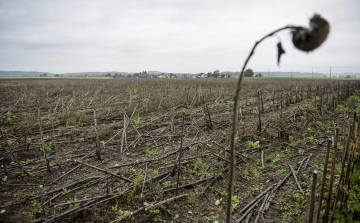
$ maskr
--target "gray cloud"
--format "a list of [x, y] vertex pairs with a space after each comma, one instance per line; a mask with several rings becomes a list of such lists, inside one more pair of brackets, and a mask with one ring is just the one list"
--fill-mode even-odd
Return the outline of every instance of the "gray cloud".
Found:
[[[356, 0], [337, 1], [333, 0], [311, 1], [292, 1], [278, 0], [269, 2], [264, 0], [250, 2], [233, 0], [223, 1], [212, 0], [206, 1], [182, 0], [164, 1], [117, 1], [113, 0], [101, 1], [88, 1], [84, 0], [74, 1], [47, 1], [43, 0], [33, 1], [12, 1], [0, 0], [0, 70], [34, 70], [54, 72], [106, 71], [111, 70], [126, 71], [157, 70], [171, 72], [195, 72], [219, 70], [240, 70], [243, 62], [256, 40], [275, 29], [288, 24], [308, 26], [308, 20], [316, 11], [331, 22], [331, 32], [327, 41], [316, 51], [308, 54], [295, 50], [291, 43], [291, 35], [285, 31], [261, 44], [249, 64], [254, 70], [311, 71], [312, 66], [317, 71], [327, 71], [331, 65], [335, 70], [354, 70], [360, 72], [360, 64], [358, 60], [360, 51], [360, 16], [357, 10], [360, 6], [360, 2]], [[276, 45], [280, 37], [286, 52], [282, 60], [280, 68], [276, 64]]]

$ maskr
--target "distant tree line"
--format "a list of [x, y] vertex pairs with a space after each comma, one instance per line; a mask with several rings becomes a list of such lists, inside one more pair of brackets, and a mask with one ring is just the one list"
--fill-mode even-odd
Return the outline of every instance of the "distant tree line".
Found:
[[[157, 78], [157, 75], [153, 74], [148, 74], [147, 71], [142, 71], [137, 73], [125, 75], [120, 75], [116, 73], [112, 76], [114, 78], [149, 78], [147, 77]], [[111, 77], [111, 75], [109, 72], [106, 76]]]
[[[102, 76], [116, 78], [158, 78], [158, 75], [154, 74], [148, 74], [147, 71], [142, 71], [137, 73], [131, 74], [123, 75], [116, 73], [113, 75], [110, 73], [99, 75], [96, 76]], [[218, 70], [213, 71], [215, 72], [201, 73], [196, 75], [197, 78], [201, 77], [214, 78], [225, 78], [230, 76], [234, 76], [232, 72], [222, 72], [222, 73]], [[246, 69], [244, 73], [244, 77], [260, 77], [264, 77], [264, 75], [260, 73], [258, 73], [254, 76], [254, 71], [251, 69]], [[167, 77], [174, 78], [178, 78], [182, 76], [183, 75], [179, 75], [172, 73], [163, 73], [160, 75]], [[335, 76], [335, 75], [331, 78], [356, 78], [356, 75], [343, 75]], [[50, 76], [46, 73], [44, 73], [39, 75], [41, 77], [46, 77]], [[54, 74], [54, 77], [60, 77], [60, 75], [58, 74]], [[326, 75], [324, 75], [324, 79], [325, 78], [329, 77]], [[69, 76], [74, 76], [72, 75], [66, 75]], [[186, 75], [184, 75], [188, 77], [190, 76]], [[87, 76], [89, 75], [84, 75]]]

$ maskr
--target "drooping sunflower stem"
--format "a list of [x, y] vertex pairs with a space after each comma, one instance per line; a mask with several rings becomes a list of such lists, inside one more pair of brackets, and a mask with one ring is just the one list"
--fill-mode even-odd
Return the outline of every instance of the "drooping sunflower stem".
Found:
[[230, 162], [229, 185], [228, 189], [227, 212], [227, 223], [231, 223], [231, 216], [232, 198], [233, 190], [235, 175], [235, 141], [235, 137], [237, 129], [238, 116], [239, 104], [239, 94], [241, 90], [241, 87], [244, 71], [257, 46], [264, 40], [269, 37], [273, 36], [274, 34], [283, 30], [297, 28], [294, 26], [285, 26], [285, 27], [278, 29], [263, 37], [263, 38], [256, 42], [246, 60], [244, 64], [241, 72], [238, 81], [234, 97], [233, 120], [231, 135], [230, 158]]
[[[235, 92], [234, 98], [233, 121], [231, 135], [230, 158], [229, 186], [228, 189], [227, 212], [227, 218], [226, 222], [230, 223], [231, 219], [232, 200], [233, 188], [235, 176], [235, 137], [237, 129], [239, 105], [239, 94], [241, 90], [242, 79], [244, 75], [244, 71], [257, 46], [264, 40], [283, 30], [291, 29], [293, 36], [292, 42], [297, 49], [307, 52], [312, 51], [318, 47], [326, 40], [329, 33], [330, 28], [330, 24], [318, 14], [315, 14], [310, 20], [310, 29], [306, 28], [297, 26], [286, 26], [282, 28], [276, 30], [265, 36], [261, 39], [255, 43], [243, 66], [242, 70], [240, 74]], [[280, 41], [277, 45], [278, 49], [278, 64], [279, 64], [281, 55], [285, 53], [284, 49], [283, 49]]]

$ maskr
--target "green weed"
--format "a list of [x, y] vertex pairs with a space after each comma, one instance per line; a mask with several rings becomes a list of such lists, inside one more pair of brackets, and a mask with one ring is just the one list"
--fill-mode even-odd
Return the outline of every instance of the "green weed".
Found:
[[40, 204], [35, 202], [32, 206], [32, 215], [35, 217], [37, 213], [41, 213], [43, 209], [41, 208]]
[[9, 111], [8, 111], [6, 115], [7, 116], [3, 116], [3, 123], [7, 124], [11, 124], [13, 122], [13, 118], [17, 117], [11, 113], [13, 112]]
[[154, 149], [152, 150], [147, 149], [143, 152], [148, 156], [156, 155], [158, 153], [157, 150], [158, 149]]
[[69, 192], [70, 190], [71, 189], [68, 190], [65, 188], [64, 187], [62, 193], [63, 195]]
[[240, 200], [239, 202], [240, 199], [241, 198], [236, 195], [235, 194], [232, 198], [232, 203], [231, 201], [232, 205], [232, 212], [234, 212], [239, 206]]
[[[48, 154], [49, 153], [52, 151], [52, 142], [51, 142], [45, 145], [45, 150]], [[43, 150], [43, 148], [40, 148], [41, 153]]]
[[138, 115], [140, 114], [136, 114], [134, 117], [134, 119], [133, 119], [136, 126], [140, 125], [143, 121], [142, 121], [140, 116]]

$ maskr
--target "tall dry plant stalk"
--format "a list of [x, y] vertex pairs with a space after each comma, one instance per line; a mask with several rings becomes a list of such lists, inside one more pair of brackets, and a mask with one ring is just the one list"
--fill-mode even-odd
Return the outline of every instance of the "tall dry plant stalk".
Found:
[[93, 106], [94, 116], [94, 125], [95, 129], [96, 141], [96, 155], [99, 161], [100, 159], [101, 161], [101, 153], [99, 140], [97, 128], [97, 124], [96, 111], [95, 105]]
[[40, 106], [39, 101], [37, 105], [38, 109], [38, 116], [39, 120], [40, 134], [41, 139], [42, 143], [42, 148], [47, 169], [50, 174], [51, 171], [49, 161], [47, 157], [46, 149], [45, 147], [45, 143], [43, 135], [42, 127], [42, 123], [40, 111]]
[[[237, 129], [238, 116], [239, 106], [239, 94], [241, 90], [241, 86], [243, 78], [244, 71], [250, 59], [254, 53], [256, 47], [263, 41], [267, 38], [272, 36], [277, 33], [281, 31], [291, 29], [293, 37], [292, 41], [295, 47], [303, 51], [308, 52], [312, 51], [321, 45], [326, 39], [330, 30], [330, 26], [328, 22], [319, 15], [315, 14], [310, 20], [310, 28], [306, 28], [297, 26], [286, 26], [282, 28], [276, 30], [265, 36], [261, 39], [255, 43], [243, 66], [237, 85], [235, 92], [234, 98], [233, 119], [233, 124], [231, 134], [230, 161], [229, 185], [228, 189], [227, 210], [227, 215], [226, 222], [229, 223], [231, 222], [232, 197], [234, 184], [235, 174], [235, 136]], [[281, 55], [285, 53], [284, 49], [283, 49], [280, 41], [277, 45], [278, 49], [278, 65], [280, 62]]]
[[[13, 158], [23, 172], [29, 176], [32, 176], [22, 165], [18, 160], [14, 153], [13, 152], [9, 144], [6, 136], [1, 129], [0, 127], [0, 132], [3, 139], [5, 143], [5, 146], [7, 146]], [[6, 170], [6, 166], [5, 162], [3, 163], [4, 167], [4, 173]]]

